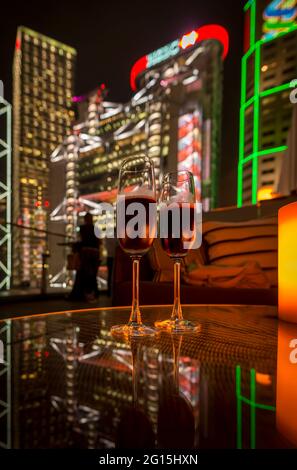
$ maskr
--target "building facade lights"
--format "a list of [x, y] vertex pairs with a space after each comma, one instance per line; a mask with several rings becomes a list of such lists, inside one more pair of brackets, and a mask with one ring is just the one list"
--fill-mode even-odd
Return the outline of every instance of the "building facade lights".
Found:
[[143, 74], [147, 70], [177, 55], [184, 50], [194, 46], [201, 41], [210, 40], [218, 40], [222, 45], [223, 52], [222, 53], [223, 59], [225, 59], [228, 53], [229, 47], [229, 35], [225, 28], [219, 25], [207, 25], [186, 34], [180, 39], [173, 41], [167, 45], [139, 59], [134, 65], [131, 70], [130, 80], [130, 84], [133, 91], [136, 91], [137, 87], [136, 81], [139, 75]]
[[[13, 218], [14, 222], [18, 221], [21, 225], [36, 228], [48, 228], [49, 215], [44, 202], [49, 200], [49, 173], [50, 155], [54, 149], [64, 138], [71, 126], [73, 115], [71, 111], [74, 81], [74, 67], [76, 52], [73, 48], [24, 27], [18, 27], [16, 40], [13, 69], [13, 104], [14, 122], [13, 131], [14, 137], [13, 160], [13, 191], [14, 195]], [[38, 286], [41, 277], [40, 270], [42, 253], [46, 248], [46, 242], [43, 238], [32, 237], [32, 231], [24, 229], [15, 229], [13, 235], [14, 285], [27, 285]], [[35, 206], [36, 200], [41, 205]]]
[[287, 150], [287, 136], [291, 124], [292, 108], [289, 98], [292, 79], [297, 77], [297, 61], [294, 55], [297, 48], [297, 22], [292, 22], [281, 28], [273, 28], [273, 32], [267, 33], [267, 18], [269, 14], [273, 19], [270, 24], [271, 28], [278, 17], [286, 18], [288, 14], [288, 6], [291, 12], [297, 7], [297, 0], [290, 2], [259, 0], [251, 0], [244, 6], [245, 16], [245, 30], [244, 53], [241, 66], [241, 89], [239, 151], [238, 180], [238, 194], [237, 199], [238, 207], [250, 204], [256, 204], [261, 190], [267, 187], [273, 187], [273, 192], [277, 192], [277, 186], [282, 163], [283, 152]]

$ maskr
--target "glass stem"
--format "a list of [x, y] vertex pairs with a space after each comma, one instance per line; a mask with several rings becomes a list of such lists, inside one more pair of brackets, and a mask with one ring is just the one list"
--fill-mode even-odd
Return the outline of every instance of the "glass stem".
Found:
[[181, 261], [180, 259], [176, 259], [174, 265], [174, 305], [172, 313], [171, 318], [172, 321], [177, 322], [181, 321], [183, 318], [181, 305], [180, 298], [180, 279]]
[[130, 317], [129, 324], [136, 324], [140, 325], [142, 324], [141, 320], [141, 316], [139, 306], [139, 268], [140, 258], [135, 257], [132, 258], [133, 266], [132, 264], [133, 277], [132, 282], [133, 286], [132, 291], [132, 308]]

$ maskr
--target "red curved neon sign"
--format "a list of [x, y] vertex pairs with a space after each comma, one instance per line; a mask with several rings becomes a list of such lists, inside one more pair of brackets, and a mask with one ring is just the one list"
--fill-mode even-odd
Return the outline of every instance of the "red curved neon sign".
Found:
[[[170, 57], [176, 55], [180, 52], [189, 48], [204, 40], [217, 40], [222, 44], [223, 48], [222, 58], [225, 59], [229, 50], [229, 35], [226, 29], [219, 25], [212, 24], [203, 26], [184, 35], [176, 41], [174, 41], [167, 47], [170, 47]], [[149, 58], [153, 53], [142, 57], [136, 61], [131, 70], [130, 77], [130, 85], [133, 91], [137, 90], [136, 81], [138, 75], [150, 67], [149, 62]], [[161, 63], [164, 60], [160, 60]]]

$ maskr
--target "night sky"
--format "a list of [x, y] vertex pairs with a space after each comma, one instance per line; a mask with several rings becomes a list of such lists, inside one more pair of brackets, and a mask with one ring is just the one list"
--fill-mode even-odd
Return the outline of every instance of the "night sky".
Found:
[[0, 40], [1, 47], [0, 78], [4, 83], [5, 97], [11, 102], [12, 62], [17, 25], [23, 25], [75, 47], [78, 53], [76, 75], [76, 94], [82, 94], [93, 89], [102, 82], [106, 83], [109, 90], [108, 100], [121, 101], [128, 101], [131, 95], [129, 84], [129, 75], [131, 67], [137, 59], [194, 29], [208, 23], [218, 23], [226, 27], [230, 34], [231, 50], [225, 62], [224, 81], [224, 95], [222, 129], [222, 172], [224, 176], [220, 189], [222, 205], [234, 204], [236, 197], [236, 170], [238, 155], [238, 128], [240, 85], [240, 61], [243, 45], [243, 17], [242, 8], [245, 1], [237, 0], [219, 0], [141, 1], [87, 0], [79, 2], [65, 0], [55, 1], [12, 1], [4, 0], [1, 6], [1, 17]]

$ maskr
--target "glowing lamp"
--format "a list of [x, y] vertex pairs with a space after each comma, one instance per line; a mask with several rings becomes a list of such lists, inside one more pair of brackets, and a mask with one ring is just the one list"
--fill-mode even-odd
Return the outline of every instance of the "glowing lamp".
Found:
[[263, 187], [258, 190], [257, 200], [259, 201], [263, 201], [273, 199], [274, 195], [274, 191], [272, 187]]
[[297, 323], [297, 236], [297, 202], [285, 206], [279, 210], [279, 258], [278, 262], [279, 278], [279, 317], [286, 321]]

